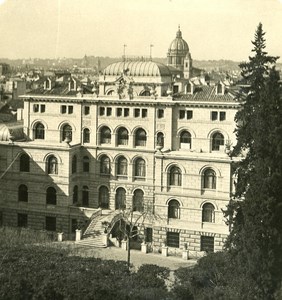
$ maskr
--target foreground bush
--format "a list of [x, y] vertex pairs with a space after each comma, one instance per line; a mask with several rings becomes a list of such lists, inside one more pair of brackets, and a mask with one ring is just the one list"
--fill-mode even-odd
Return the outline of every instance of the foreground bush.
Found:
[[232, 272], [232, 264], [230, 260], [230, 256], [224, 252], [216, 252], [208, 255], [200, 259], [194, 268], [181, 268], [175, 271], [176, 281], [173, 289], [173, 293], [177, 299], [200, 299], [211, 299], [224, 300], [241, 299], [233, 285], [233, 280], [230, 279], [235, 275]]
[[49, 233], [45, 231], [37, 231], [30, 229], [24, 228], [4, 227], [0, 227], [0, 249], [8, 249], [12, 247], [12, 248], [23, 245], [24, 244], [33, 244], [37, 243], [44, 244], [52, 242], [54, 239], [54, 235], [53, 233]]
[[61, 299], [165, 299], [168, 292], [165, 283], [169, 273], [168, 269], [150, 265], [144, 265], [136, 272], [130, 272], [127, 267], [126, 262], [119, 262], [90, 258], [83, 258], [76, 256], [71, 256], [69, 251], [56, 248], [27, 245], [19, 247], [11, 248], [7, 253], [6, 249], [0, 249], [0, 299], [53, 299], [51, 300]]

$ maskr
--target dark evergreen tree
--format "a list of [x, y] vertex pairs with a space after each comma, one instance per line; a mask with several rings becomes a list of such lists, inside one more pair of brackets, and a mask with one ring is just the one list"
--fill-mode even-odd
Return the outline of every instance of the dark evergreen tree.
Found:
[[225, 247], [230, 251], [238, 269], [233, 271], [245, 277], [253, 288], [253, 299], [275, 299], [275, 293], [280, 287], [282, 276], [282, 103], [280, 77], [275, 69], [276, 57], [269, 56], [265, 50], [265, 39], [262, 24], [259, 24], [255, 33], [253, 57], [249, 57], [249, 61], [240, 65], [242, 75], [245, 82], [240, 96], [241, 108], [236, 115], [237, 129], [236, 128], [237, 142], [233, 152], [234, 157], [243, 154], [243, 158], [235, 165], [237, 177], [236, 193], [230, 204], [226, 213], [231, 228], [231, 232]]

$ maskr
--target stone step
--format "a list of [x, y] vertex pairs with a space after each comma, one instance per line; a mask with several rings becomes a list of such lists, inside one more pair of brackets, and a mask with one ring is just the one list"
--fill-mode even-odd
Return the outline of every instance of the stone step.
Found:
[[85, 239], [75, 242], [76, 245], [90, 247], [101, 248], [105, 248], [106, 246], [102, 241], [100, 238], [93, 238], [95, 239], [87, 238], [89, 239]]

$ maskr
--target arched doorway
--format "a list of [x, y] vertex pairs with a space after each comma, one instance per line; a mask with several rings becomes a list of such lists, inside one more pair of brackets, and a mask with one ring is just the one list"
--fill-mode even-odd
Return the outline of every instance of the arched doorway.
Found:
[[116, 190], [115, 204], [115, 208], [116, 210], [119, 209], [125, 209], [126, 207], [126, 192], [124, 188], [121, 187]]
[[109, 209], [109, 191], [107, 187], [106, 186], [102, 186], [101, 188], [100, 186], [99, 193], [99, 207], [103, 209]]

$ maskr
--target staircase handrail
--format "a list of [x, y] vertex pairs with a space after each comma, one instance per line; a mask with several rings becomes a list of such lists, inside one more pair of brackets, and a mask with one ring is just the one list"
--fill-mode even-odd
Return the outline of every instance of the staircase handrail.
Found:
[[114, 226], [117, 221], [121, 219], [122, 213], [120, 212], [117, 214], [115, 214], [111, 221], [109, 226], [108, 229], [108, 233], [110, 233]]
[[14, 163], [21, 153], [22, 152], [18, 152], [14, 159], [12, 161], [0, 177], [0, 181], [2, 179], [9, 170]]
[[85, 235], [86, 232], [93, 220], [95, 218], [102, 215], [102, 209], [98, 209], [98, 210], [94, 212], [88, 220], [86, 226], [85, 224], [85, 229], [83, 231], [82, 235]]

